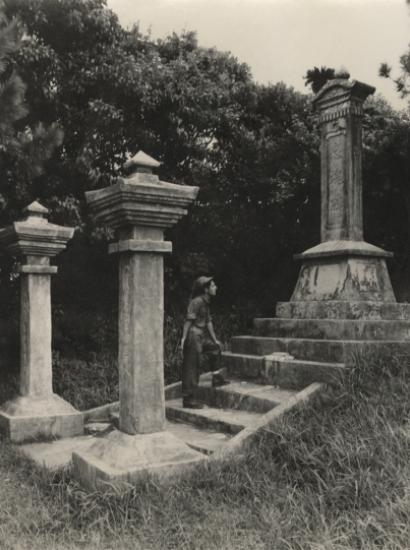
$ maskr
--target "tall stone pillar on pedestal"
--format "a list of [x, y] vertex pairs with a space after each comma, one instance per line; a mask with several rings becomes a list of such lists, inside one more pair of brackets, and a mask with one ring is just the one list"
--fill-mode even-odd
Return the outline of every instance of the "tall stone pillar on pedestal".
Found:
[[119, 349], [118, 354], [120, 411], [119, 428], [98, 441], [87, 451], [73, 454], [74, 472], [83, 485], [93, 488], [103, 486], [105, 482], [120, 484], [125, 481], [132, 481], [145, 472], [160, 472], [202, 460], [204, 456], [192, 449], [165, 429], [165, 411], [163, 357], [163, 255], [172, 251], [172, 244], [164, 240], [164, 230], [174, 225], [182, 216], [186, 215], [188, 206], [195, 200], [198, 188], [162, 182], [152, 171], [160, 164], [141, 151], [126, 164], [132, 172], [130, 176], [107, 188], [86, 193], [86, 197], [96, 221], [115, 229], [118, 240], [109, 246], [109, 252], [119, 255]]
[[21, 258], [21, 263], [19, 268], [21, 284], [20, 311], [20, 395], [0, 406], [0, 427], [12, 441], [20, 442], [41, 437], [66, 437], [83, 433], [83, 421], [82, 414], [52, 391], [51, 323], [50, 276], [57, 272], [57, 266], [50, 266], [50, 259], [66, 247], [66, 243], [73, 235], [74, 229], [59, 226], [49, 223], [46, 218], [48, 210], [35, 201], [25, 209], [27, 216], [23, 221], [17, 222], [0, 232], [0, 242], [12, 253]]
[[362, 144], [361, 122], [363, 114], [362, 106], [365, 99], [374, 92], [374, 88], [360, 82], [343, 79], [335, 79], [328, 82], [319, 92], [313, 102], [318, 113], [321, 132], [321, 244], [295, 256], [302, 264], [297, 284], [290, 302], [339, 301], [395, 302], [395, 298], [387, 269], [385, 259], [393, 255], [363, 240], [361, 156]]

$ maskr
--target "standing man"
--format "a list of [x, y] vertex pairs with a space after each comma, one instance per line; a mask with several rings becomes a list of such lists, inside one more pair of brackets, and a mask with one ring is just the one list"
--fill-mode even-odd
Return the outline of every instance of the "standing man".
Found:
[[[182, 383], [183, 406], [189, 408], [200, 408], [204, 406], [194, 399], [194, 392], [198, 384], [201, 367], [204, 355], [209, 356], [212, 362], [211, 367], [213, 371], [220, 369], [221, 343], [217, 340], [214, 330], [210, 310], [210, 302], [212, 297], [216, 295], [217, 287], [212, 277], [200, 276], [194, 283], [185, 321], [181, 343], [181, 348], [183, 352]], [[219, 386], [228, 383], [220, 373], [214, 373], [212, 380], [213, 386]]]

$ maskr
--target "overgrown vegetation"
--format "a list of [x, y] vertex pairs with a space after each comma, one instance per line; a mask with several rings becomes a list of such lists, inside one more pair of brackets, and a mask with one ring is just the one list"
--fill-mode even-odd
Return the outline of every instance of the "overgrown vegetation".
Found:
[[0, 453], [0, 538], [2, 548], [63, 549], [83, 547], [105, 549], [114, 548], [204, 550], [220, 549], [331, 550], [404, 550], [410, 539], [410, 403], [408, 399], [410, 388], [410, 372], [406, 364], [380, 365], [376, 358], [358, 358], [358, 366], [344, 387], [315, 405], [291, 415], [262, 435], [250, 451], [236, 462], [204, 466], [188, 478], [176, 479], [167, 486], [159, 486], [154, 479], [148, 478], [122, 494], [86, 493], [74, 482], [69, 471], [59, 472], [53, 476], [37, 470], [2, 441]]

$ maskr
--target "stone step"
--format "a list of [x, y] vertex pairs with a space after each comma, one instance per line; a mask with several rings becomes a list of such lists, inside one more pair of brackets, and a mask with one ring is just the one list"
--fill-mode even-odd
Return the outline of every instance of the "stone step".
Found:
[[210, 382], [201, 382], [195, 392], [195, 397], [209, 406], [219, 408], [241, 410], [259, 413], [265, 413], [293, 396], [296, 392], [282, 389], [266, 384], [259, 384], [243, 380], [232, 380], [231, 383], [221, 387], [213, 388]]
[[276, 317], [280, 318], [317, 319], [356, 319], [379, 320], [410, 320], [410, 303], [385, 302], [365, 301], [330, 301], [310, 301], [288, 302], [278, 302], [276, 306]]
[[410, 321], [400, 320], [377, 320], [307, 319], [261, 318], [254, 319], [255, 334], [259, 336], [264, 336], [318, 339], [351, 340], [410, 340]]
[[354, 364], [355, 357], [359, 356], [364, 358], [377, 357], [378, 360], [394, 356], [407, 361], [410, 357], [410, 341], [391, 341], [385, 340], [381, 341], [339, 340], [325, 340], [301, 338], [280, 338], [256, 336], [238, 336], [231, 339], [231, 351], [236, 354], [255, 355], [267, 355], [274, 352], [286, 352], [298, 359], [313, 361], [344, 363], [348, 366]]
[[182, 440], [192, 448], [205, 454], [210, 455], [221, 448], [225, 443], [231, 439], [232, 435], [228, 433], [200, 428], [193, 424], [175, 420], [174, 421], [168, 420], [166, 422], [166, 429]]
[[301, 389], [314, 382], [335, 383], [339, 381], [348, 371], [344, 363], [323, 362], [293, 359], [291, 360], [280, 360], [266, 359], [262, 356], [240, 354], [228, 352], [222, 353], [223, 361], [223, 365], [227, 368], [229, 375], [248, 380], [258, 381], [264, 383], [279, 386], [286, 389]]
[[239, 432], [244, 428], [249, 426], [261, 418], [262, 414], [254, 412], [239, 410], [228, 409], [206, 406], [202, 409], [196, 409], [184, 408], [182, 404], [182, 398], [166, 401], [166, 415], [168, 420], [177, 420], [190, 423], [202, 428], [231, 434], [235, 434]]

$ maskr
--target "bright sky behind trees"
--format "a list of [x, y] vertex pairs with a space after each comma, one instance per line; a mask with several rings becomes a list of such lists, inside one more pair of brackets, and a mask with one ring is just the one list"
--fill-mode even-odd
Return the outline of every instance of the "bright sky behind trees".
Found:
[[343, 65], [348, 69], [352, 77], [375, 86], [396, 108], [406, 107], [407, 102], [399, 99], [392, 83], [377, 76], [380, 62], [386, 61], [393, 66], [393, 77], [398, 68], [399, 57], [407, 50], [410, 39], [410, 10], [404, 0], [108, 0], [108, 6], [117, 13], [123, 26], [130, 26], [135, 23], [139, 24], [141, 31], [147, 32], [150, 28], [153, 38], [162, 38], [174, 31], [197, 30], [200, 45], [231, 52], [241, 61], [248, 63], [256, 80], [263, 83], [283, 81], [301, 91], [305, 90], [303, 77], [307, 69], [322, 65], [338, 68]]

